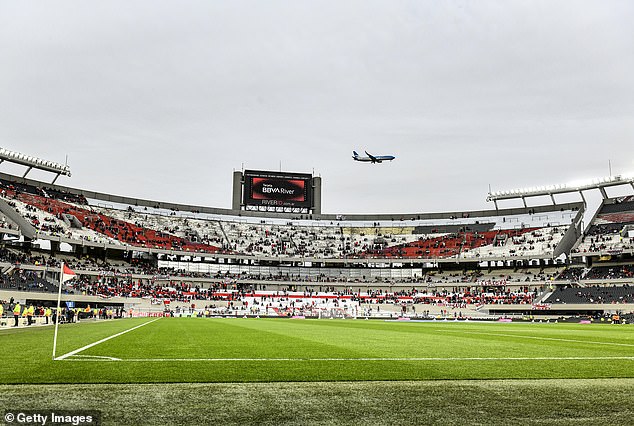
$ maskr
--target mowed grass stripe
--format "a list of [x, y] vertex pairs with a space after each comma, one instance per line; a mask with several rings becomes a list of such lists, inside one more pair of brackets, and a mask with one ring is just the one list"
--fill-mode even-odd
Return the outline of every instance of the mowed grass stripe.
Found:
[[[623, 331], [631, 325], [616, 325], [600, 323], [590, 324], [566, 323], [507, 323], [505, 327], [500, 327], [500, 323], [481, 323], [462, 323], [463, 327], [448, 328], [448, 330], [478, 330], [485, 332], [500, 333], [500, 329], [504, 328], [504, 332], [508, 334], [525, 335], [537, 335], [546, 337], [576, 339], [592, 341], [612, 342], [634, 344], [634, 335]], [[477, 328], [469, 328], [470, 325], [476, 325]]]
[[634, 343], [612, 342], [590, 340], [586, 340], [566, 338], [558, 337], [536, 336], [522, 335], [518, 334], [485, 332], [471, 331], [465, 331], [455, 330], [455, 332], [461, 333], [501, 337], [509, 337], [517, 339], [534, 339], [544, 341], [552, 341], [570, 343], [577, 343], [585, 345], [595, 345], [618, 346], [634, 348]]

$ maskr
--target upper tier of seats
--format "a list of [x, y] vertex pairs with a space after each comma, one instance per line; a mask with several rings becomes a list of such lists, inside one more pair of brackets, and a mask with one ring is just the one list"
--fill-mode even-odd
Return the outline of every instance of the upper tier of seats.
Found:
[[[65, 234], [72, 238], [102, 240], [111, 243], [127, 244], [133, 246], [200, 252], [218, 252], [218, 247], [192, 241], [167, 233], [146, 227], [141, 223], [134, 223], [102, 214], [87, 205], [80, 205], [59, 200], [53, 197], [37, 194], [32, 191], [20, 191], [15, 187], [9, 186], [3, 190], [2, 194], [17, 211], [30, 221], [40, 232], [55, 234]], [[84, 229], [95, 231], [86, 233]]]
[[573, 249], [573, 253], [583, 253], [616, 254], [626, 251], [634, 250], [634, 196], [627, 196], [606, 200], [593, 220], [585, 234], [578, 242]]
[[126, 245], [192, 252], [214, 253], [219, 252], [274, 258], [366, 258], [371, 257], [437, 259], [448, 258], [482, 260], [494, 258], [551, 258], [577, 212], [571, 211], [556, 211], [544, 213], [470, 218], [466, 216], [432, 220], [414, 220], [410, 223], [331, 222], [306, 220], [290, 221], [271, 218], [266, 220], [169, 211], [163, 209], [122, 205], [105, 205], [57, 190], [36, 188], [0, 180], [3, 197], [43, 235], [60, 235], [70, 238], [117, 245]]

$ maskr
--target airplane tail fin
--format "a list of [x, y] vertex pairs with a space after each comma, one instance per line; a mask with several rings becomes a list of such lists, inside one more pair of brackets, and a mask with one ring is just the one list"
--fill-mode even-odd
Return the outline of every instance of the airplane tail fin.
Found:
[[354, 157], [358, 157], [360, 155], [355, 151], [353, 151], [353, 155]]

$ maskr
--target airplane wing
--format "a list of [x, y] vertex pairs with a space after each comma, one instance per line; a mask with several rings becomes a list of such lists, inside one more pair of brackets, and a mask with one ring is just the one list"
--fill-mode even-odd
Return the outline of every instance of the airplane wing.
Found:
[[377, 163], [376, 162], [380, 163], [382, 161], [378, 159], [374, 156], [373, 156], [366, 151], [365, 152], [367, 156], [368, 154], [368, 156], [373, 163]]

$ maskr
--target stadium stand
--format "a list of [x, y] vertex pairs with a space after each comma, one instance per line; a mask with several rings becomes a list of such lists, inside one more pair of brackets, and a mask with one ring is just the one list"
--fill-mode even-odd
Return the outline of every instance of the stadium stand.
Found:
[[626, 252], [634, 252], [634, 197], [632, 196], [605, 199], [598, 212], [592, 221], [588, 229], [580, 240], [575, 246], [572, 251], [573, 255], [586, 255], [590, 253], [605, 255], [616, 255]]
[[0, 275], [0, 289], [7, 290], [29, 291], [44, 292], [56, 292], [58, 288], [54, 284], [38, 276], [38, 274], [32, 271], [19, 270], [18, 272], [11, 275], [3, 274]]
[[[82, 306], [160, 312], [165, 311], [204, 315], [407, 316], [430, 318], [461, 318], [500, 315], [554, 314], [559, 309], [582, 312], [588, 304], [608, 312], [611, 306], [633, 310], [630, 286], [634, 262], [624, 259], [615, 264], [601, 264], [601, 256], [630, 244], [629, 226], [634, 223], [634, 198], [626, 197], [605, 201], [584, 236], [577, 227], [580, 205], [572, 205], [484, 212], [391, 219], [367, 217], [360, 219], [338, 217], [308, 218], [206, 213], [162, 207], [160, 203], [128, 204], [89, 197], [60, 187], [4, 177], [0, 181], [0, 197], [12, 211], [3, 211], [0, 222], [4, 238], [0, 253], [0, 299], [33, 300], [48, 307], [55, 298], [61, 261], [77, 272], [79, 277], [63, 287], [64, 295]], [[598, 256], [587, 262], [573, 262], [568, 255], [594, 253], [599, 246]], [[35, 237], [27, 238], [26, 227], [19, 218], [35, 229]]]
[[[141, 212], [134, 206], [123, 206], [119, 209], [90, 205], [84, 197], [71, 196], [60, 190], [46, 190], [28, 185], [16, 185], [1, 179], [3, 197], [42, 234], [111, 244], [184, 251], [213, 253], [221, 250], [227, 253], [258, 256], [285, 257], [348, 258], [380, 257], [387, 258], [445, 258], [482, 259], [494, 257], [552, 257], [573, 217], [573, 212], [550, 215], [517, 215], [509, 218], [497, 217], [470, 219], [458, 218], [426, 224], [421, 220], [417, 226], [381, 226], [378, 222], [369, 227], [365, 225], [314, 224], [295, 223], [239, 222], [231, 218], [219, 220], [198, 217], [193, 213], [184, 216], [145, 207]], [[554, 221], [566, 223], [557, 227], [550, 224]], [[455, 229], [459, 232], [444, 232]]]
[[626, 284], [622, 286], [596, 286], [581, 288], [577, 288], [562, 286], [552, 293], [548, 298], [544, 300], [544, 303], [578, 304], [582, 303], [599, 304], [615, 304], [619, 303], [626, 304], [634, 302], [634, 288]]

